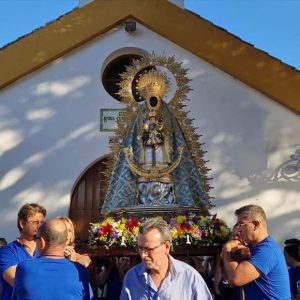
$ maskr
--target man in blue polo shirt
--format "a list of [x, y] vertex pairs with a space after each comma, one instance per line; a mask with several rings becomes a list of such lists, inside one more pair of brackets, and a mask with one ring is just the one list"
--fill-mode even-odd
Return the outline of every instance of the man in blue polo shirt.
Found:
[[30, 204], [26, 204], [22, 206], [18, 213], [18, 228], [20, 232], [20, 237], [16, 240], [8, 244], [0, 249], [0, 279], [3, 287], [2, 296], [2, 300], [7, 300], [11, 299], [12, 291], [15, 278], [16, 266], [22, 261], [34, 258], [40, 255], [36, 247], [36, 243], [34, 237], [37, 233], [40, 226], [44, 221], [46, 214], [46, 209], [38, 204], [32, 203]]
[[256, 205], [247, 205], [235, 211], [238, 220], [236, 225], [239, 227], [242, 240], [250, 247], [251, 256], [249, 260], [235, 261], [233, 253], [236, 248], [240, 246], [240, 241], [231, 240], [226, 243], [223, 249], [223, 263], [228, 282], [232, 286], [241, 286], [245, 299], [268, 300], [290, 300], [291, 298], [289, 283], [289, 277], [287, 267], [283, 253], [280, 248], [269, 235], [267, 229], [267, 222], [265, 213], [262, 208]]

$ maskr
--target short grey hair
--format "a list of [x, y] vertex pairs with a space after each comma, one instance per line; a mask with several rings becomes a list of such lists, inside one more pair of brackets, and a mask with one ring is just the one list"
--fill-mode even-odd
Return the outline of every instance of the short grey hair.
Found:
[[258, 217], [266, 226], [267, 220], [267, 219], [266, 215], [264, 211], [260, 206], [256, 205], [247, 205], [240, 208], [235, 211], [235, 215], [238, 217], [241, 215], [245, 216], [249, 221], [253, 221]]
[[148, 218], [150, 219], [146, 219], [141, 225], [139, 231], [139, 233], [143, 235], [154, 229], [156, 229], [160, 232], [161, 236], [162, 242], [164, 242], [168, 241], [172, 243], [172, 237], [169, 226], [166, 221], [156, 218]]

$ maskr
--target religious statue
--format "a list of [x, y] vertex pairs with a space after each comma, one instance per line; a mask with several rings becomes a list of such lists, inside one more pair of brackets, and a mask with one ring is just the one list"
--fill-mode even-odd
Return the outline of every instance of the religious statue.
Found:
[[[106, 214], [119, 209], [157, 209], [201, 208], [206, 212], [210, 206], [209, 197], [207, 192], [210, 188], [206, 182], [206, 178], [203, 172], [207, 170], [203, 165], [202, 152], [190, 148], [201, 147], [193, 139], [196, 135], [189, 121], [181, 128], [171, 109], [164, 99], [170, 88], [170, 83], [166, 74], [155, 68], [155, 60], [160, 61], [153, 53], [152, 57], [136, 62], [134, 67], [129, 67], [126, 73], [122, 75], [121, 89], [119, 93], [126, 100], [130, 99], [127, 117], [119, 125], [118, 137], [121, 142], [117, 147], [115, 163], [112, 170], [105, 201], [101, 212]], [[179, 92], [188, 91], [184, 70], [172, 58], [168, 60], [175, 63], [169, 67], [173, 70], [177, 67], [179, 73], [175, 73], [175, 78], [182, 81], [176, 82], [181, 90], [175, 95], [178, 107], [174, 110], [185, 116], [186, 112], [181, 112], [182, 105], [181, 101], [185, 100], [185, 96]], [[191, 136], [185, 138], [183, 131]], [[202, 170], [197, 169], [196, 160]], [[164, 66], [168, 67], [168, 62]]]

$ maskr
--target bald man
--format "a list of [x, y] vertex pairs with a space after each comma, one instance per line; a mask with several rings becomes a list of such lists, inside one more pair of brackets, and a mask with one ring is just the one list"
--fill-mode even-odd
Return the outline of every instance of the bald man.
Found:
[[44, 223], [39, 229], [35, 238], [40, 252], [42, 255], [34, 260], [21, 262], [17, 267], [14, 285], [13, 299], [29, 299], [33, 300], [41, 299], [45, 300], [49, 299], [60, 299], [69, 300], [90, 299], [89, 288], [89, 282], [87, 269], [79, 263], [69, 261], [64, 255], [64, 250], [67, 237], [67, 229], [64, 222], [58, 219], [53, 219]]

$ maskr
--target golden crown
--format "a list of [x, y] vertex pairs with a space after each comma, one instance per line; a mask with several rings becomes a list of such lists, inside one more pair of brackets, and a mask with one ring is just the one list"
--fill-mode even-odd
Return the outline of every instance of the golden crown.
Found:
[[140, 96], [145, 99], [149, 99], [150, 97], [155, 96], [161, 99], [166, 95], [169, 90], [170, 86], [169, 80], [168, 79], [166, 75], [156, 70], [149, 70], [151, 71], [147, 71], [143, 74], [140, 74], [139, 78], [137, 78], [135, 83], [137, 87], [136, 89], [139, 96]]

